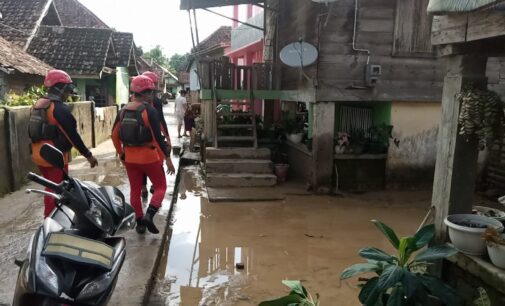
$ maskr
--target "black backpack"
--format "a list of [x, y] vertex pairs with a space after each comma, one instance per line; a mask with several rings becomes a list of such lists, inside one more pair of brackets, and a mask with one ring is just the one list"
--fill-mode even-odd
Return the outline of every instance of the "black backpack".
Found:
[[130, 104], [125, 107], [122, 111], [120, 119], [120, 123], [119, 136], [124, 146], [133, 146], [133, 147], [150, 145], [153, 139], [152, 134], [150, 128], [146, 126], [142, 116], [143, 111], [146, 109], [146, 105], [142, 104], [135, 108]]

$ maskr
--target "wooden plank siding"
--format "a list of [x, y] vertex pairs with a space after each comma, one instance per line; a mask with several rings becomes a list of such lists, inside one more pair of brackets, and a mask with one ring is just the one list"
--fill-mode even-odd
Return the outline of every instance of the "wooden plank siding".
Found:
[[434, 45], [438, 45], [467, 42], [491, 38], [501, 37], [505, 36], [505, 12], [501, 11], [491, 11], [484, 11], [453, 15], [435, 16], [432, 29], [432, 42]]
[[[394, 100], [411, 101], [441, 101], [443, 77], [445, 72], [444, 62], [435, 58], [419, 57], [415, 52], [408, 56], [394, 56], [395, 28], [397, 4], [396, 0], [359, 0], [356, 47], [360, 49], [369, 49], [371, 53], [370, 64], [382, 65], [382, 73], [378, 85], [372, 88], [365, 88], [366, 53], [354, 52], [352, 44], [355, 0], [341, 0], [332, 4], [331, 13], [328, 17], [329, 6], [304, 0], [281, 1], [279, 21], [278, 46], [279, 50], [286, 45], [298, 41], [301, 37], [304, 41], [314, 44], [320, 51], [318, 63], [304, 69], [305, 74], [315, 80], [318, 101], [390, 101]], [[314, 85], [302, 75], [299, 70], [283, 66], [281, 88], [289, 90], [304, 90]], [[413, 42], [414, 51], [430, 49], [418, 41], [421, 37]], [[426, 14], [426, 5], [423, 9], [419, 14]], [[427, 0], [415, 0], [423, 3]], [[398, 14], [406, 14], [402, 10]]]

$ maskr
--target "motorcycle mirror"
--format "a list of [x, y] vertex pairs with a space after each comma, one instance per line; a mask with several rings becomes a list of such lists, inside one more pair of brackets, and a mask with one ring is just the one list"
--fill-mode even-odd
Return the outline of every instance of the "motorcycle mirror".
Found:
[[50, 164], [55, 167], [59, 169], [64, 170], [65, 166], [63, 153], [55, 147], [49, 144], [45, 144], [41, 147], [40, 152], [40, 154], [43, 159]]

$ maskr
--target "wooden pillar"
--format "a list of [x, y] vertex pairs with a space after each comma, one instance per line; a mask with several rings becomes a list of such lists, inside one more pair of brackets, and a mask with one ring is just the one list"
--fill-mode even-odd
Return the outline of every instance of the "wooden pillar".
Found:
[[332, 182], [334, 159], [335, 109], [335, 103], [331, 102], [318, 102], [314, 104], [314, 120], [313, 131], [312, 152], [313, 156], [312, 165], [312, 182], [315, 193], [330, 193], [332, 186]]
[[457, 100], [457, 95], [468, 83], [474, 83], [485, 87], [487, 83], [485, 73], [486, 69], [487, 57], [482, 55], [454, 55], [447, 58], [448, 67], [444, 82], [442, 105], [442, 112], [437, 145], [437, 157], [433, 190], [432, 204], [435, 208], [435, 223], [437, 230], [437, 242], [446, 242], [446, 228], [444, 221], [448, 214], [470, 213], [472, 209], [477, 167], [478, 144], [475, 139], [469, 142], [459, 135], [458, 121], [460, 106]]
[[214, 115], [215, 109], [213, 109], [213, 101], [211, 100], [202, 100], [201, 103], [201, 117], [203, 118], [204, 122], [204, 132], [205, 138], [207, 142], [211, 141], [212, 143], [214, 140], [214, 124], [215, 126]]

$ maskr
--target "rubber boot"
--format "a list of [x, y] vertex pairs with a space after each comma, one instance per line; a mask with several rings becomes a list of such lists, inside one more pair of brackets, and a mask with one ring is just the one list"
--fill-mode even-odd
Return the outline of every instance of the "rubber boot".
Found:
[[137, 219], [136, 232], [139, 234], [145, 234], [146, 230], [146, 226], [143, 221], [143, 219]]
[[158, 234], [160, 232], [154, 223], [153, 219], [158, 210], [158, 209], [150, 205], [148, 208], [146, 213], [143, 219], [142, 220], [143, 224], [147, 227], [148, 231], [154, 234]]

